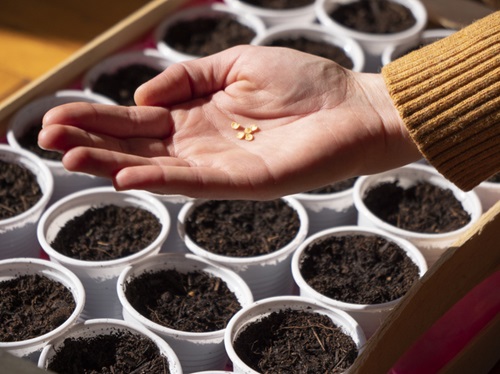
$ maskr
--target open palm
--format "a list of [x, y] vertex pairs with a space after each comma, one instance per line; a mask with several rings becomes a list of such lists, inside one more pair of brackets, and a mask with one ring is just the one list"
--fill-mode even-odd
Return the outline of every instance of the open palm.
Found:
[[[209, 57], [170, 66], [167, 70], [138, 89], [136, 96], [137, 107], [125, 107], [83, 104], [68, 104], [49, 111], [44, 119], [44, 130], [40, 133], [39, 142], [42, 147], [64, 151], [63, 163], [68, 170], [85, 172], [111, 178], [117, 189], [142, 189], [165, 194], [182, 194], [195, 197], [268, 199], [313, 188], [353, 176], [368, 173], [403, 164], [418, 157], [402, 126], [396, 111], [391, 104], [380, 76], [351, 72], [328, 60], [288, 49], [247, 46], [239, 46]], [[241, 140], [236, 136], [238, 131], [231, 127], [232, 122], [240, 123], [243, 128], [255, 124], [258, 128], [252, 141]]]

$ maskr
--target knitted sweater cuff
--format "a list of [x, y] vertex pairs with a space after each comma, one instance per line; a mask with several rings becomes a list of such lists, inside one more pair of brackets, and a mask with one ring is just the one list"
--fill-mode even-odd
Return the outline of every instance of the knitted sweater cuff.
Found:
[[383, 67], [382, 72], [391, 97], [413, 140], [426, 159], [444, 176], [465, 191], [471, 189], [500, 170], [500, 10], [447, 37], [404, 56]]

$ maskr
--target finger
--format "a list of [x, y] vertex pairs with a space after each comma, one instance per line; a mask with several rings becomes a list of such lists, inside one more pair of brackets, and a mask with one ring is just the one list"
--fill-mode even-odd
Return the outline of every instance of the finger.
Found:
[[159, 138], [169, 136], [173, 126], [173, 122], [169, 111], [165, 108], [151, 107], [125, 107], [112, 105], [94, 104], [80, 102], [66, 104], [53, 108], [46, 113], [43, 119], [43, 127], [47, 127], [55, 124], [62, 124], [78, 127], [90, 132], [114, 136], [119, 138], [140, 137], [154, 137]]
[[244, 197], [246, 190], [234, 187], [231, 183], [231, 179], [224, 171], [206, 167], [180, 166], [152, 165], [139, 167], [135, 166], [122, 169], [118, 172], [113, 180], [114, 185], [117, 190], [122, 190], [135, 189], [146, 190], [158, 194], [180, 194], [191, 197], [216, 198], [222, 198], [227, 199]]
[[87, 147], [98, 148], [145, 157], [154, 157], [167, 156], [168, 152], [162, 140], [149, 138], [139, 138], [121, 139], [101, 134], [94, 134], [73, 126], [55, 125], [51, 125], [41, 130], [38, 137], [38, 144], [44, 149], [66, 152], [75, 147]]
[[[100, 149], [82, 147], [78, 147], [70, 150], [64, 155], [62, 161], [65, 168], [70, 171], [81, 172], [107, 178], [113, 178], [121, 169], [134, 166], [148, 166], [153, 164], [158, 160], [149, 158]], [[188, 165], [184, 160], [171, 157], [163, 157], [160, 161], [166, 165], [179, 166], [184, 166]]]
[[199, 98], [204, 97], [223, 89], [231, 83], [228, 78], [231, 68], [240, 55], [238, 46], [225, 51], [205, 57], [171, 65], [167, 69], [157, 76], [139, 87], [135, 93], [135, 100], [138, 105], [159, 106], [169, 106]]

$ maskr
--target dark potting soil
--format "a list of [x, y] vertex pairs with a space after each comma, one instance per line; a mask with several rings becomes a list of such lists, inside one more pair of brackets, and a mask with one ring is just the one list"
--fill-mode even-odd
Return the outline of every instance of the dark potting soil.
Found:
[[315, 0], [243, 0], [242, 2], [258, 7], [262, 8], [271, 9], [281, 10], [286, 9], [291, 9], [304, 7], [313, 4]]
[[297, 37], [295, 38], [284, 38], [276, 39], [269, 43], [268, 46], [283, 47], [291, 48], [297, 50], [329, 59], [348, 69], [352, 69], [354, 65], [351, 59], [342, 48], [323, 41], [314, 40], [306, 37]]
[[441, 188], [425, 181], [420, 181], [408, 188], [400, 187], [398, 179], [393, 182], [386, 182], [375, 186], [368, 190], [363, 198], [364, 203], [371, 212], [382, 220], [394, 226], [405, 230], [422, 233], [445, 233], [460, 229], [470, 222], [470, 216], [451, 190]]
[[417, 266], [398, 245], [378, 236], [351, 235], [337, 236], [322, 237], [308, 245], [300, 260], [300, 270], [303, 277], [308, 284], [318, 292], [330, 298], [345, 302], [359, 304], [375, 304], [388, 302], [402, 297], [419, 278], [419, 270]]
[[235, 257], [246, 257], [257, 256], [271, 253], [284, 247], [296, 237], [300, 227], [300, 220], [296, 211], [281, 198], [269, 201], [212, 200], [203, 203], [196, 207], [187, 218], [185, 222], [186, 234], [199, 246], [212, 253]]
[[143, 316], [161, 325], [182, 331], [197, 332], [207, 332], [220, 330], [225, 328], [229, 320], [241, 307], [240, 303], [233, 292], [229, 290], [225, 282], [220, 278], [201, 271], [195, 271], [184, 273], [172, 269], [153, 272], [146, 272], [130, 280], [126, 287], [125, 294], [132, 306]]
[[99, 93], [112, 99], [120, 105], [131, 106], [136, 105], [134, 99], [134, 93], [139, 86], [161, 73], [161, 70], [142, 64], [133, 64], [123, 67], [112, 73], [101, 74], [97, 79], [92, 88], [93, 91]]
[[6, 342], [22, 341], [40, 336], [53, 330], [65, 322], [72, 314], [76, 306], [72, 293], [62, 284], [46, 277], [36, 274], [32, 275], [24, 275], [8, 280], [0, 282], [0, 314], [2, 322], [0, 324], [0, 342]]
[[312, 194], [327, 194], [341, 192], [349, 189], [353, 187], [358, 177], [353, 177], [355, 178], [350, 178], [345, 180], [339, 181], [323, 187], [309, 191], [305, 193]]
[[348, 28], [367, 33], [382, 34], [387, 34], [400, 32], [408, 29], [415, 25], [416, 20], [409, 8], [395, 2], [388, 0], [369, 0], [367, 1], [357, 1], [341, 5], [332, 10], [329, 15], [332, 19]]
[[150, 245], [158, 236], [161, 231], [161, 224], [156, 216], [147, 210], [130, 206], [121, 207], [114, 205], [105, 205], [101, 207], [90, 208], [81, 215], [69, 220], [60, 230], [51, 244], [55, 250], [69, 257], [81, 260], [94, 261], [106, 261], [125, 257], [136, 253]]
[[237, 336], [233, 345], [238, 356], [250, 367], [256, 371], [266, 374], [271, 373], [341, 373], [351, 366], [358, 355], [358, 350], [352, 338], [346, 334], [325, 315], [288, 309], [277, 312], [273, 312], [256, 322], [250, 324]]
[[7, 219], [23, 213], [35, 205], [40, 200], [43, 194], [35, 175], [31, 171], [17, 163], [13, 163], [0, 160], [0, 219]]
[[63, 154], [58, 152], [45, 150], [39, 147], [38, 142], [38, 134], [42, 128], [41, 124], [34, 124], [24, 133], [17, 139], [21, 147], [35, 154], [44, 159], [58, 161], [62, 160]]
[[241, 23], [231, 15], [220, 15], [216, 17], [201, 17], [195, 20], [180, 21], [173, 25], [167, 30], [163, 40], [172, 48], [180, 52], [197, 56], [208, 56], [237, 45], [245, 44], [249, 44], [256, 35], [255, 31], [249, 27]]
[[48, 369], [56, 373], [63, 374], [104, 374], [123, 373], [146, 374], [170, 374], [168, 359], [160, 353], [160, 351], [153, 341], [148, 338], [122, 330], [118, 330], [109, 334], [97, 335], [93, 337], [68, 338], [64, 340], [64, 344], [56, 353], [48, 365]]

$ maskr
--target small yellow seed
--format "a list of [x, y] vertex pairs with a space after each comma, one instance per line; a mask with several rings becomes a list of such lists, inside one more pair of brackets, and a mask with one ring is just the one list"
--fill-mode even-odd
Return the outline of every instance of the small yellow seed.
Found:
[[247, 134], [251, 134], [253, 132], [251, 128], [248, 127], [244, 129], [244, 132]]
[[236, 136], [238, 139], [244, 139], [245, 137], [245, 133], [243, 132], [238, 132]]
[[236, 122], [232, 122], [231, 125], [232, 128], [236, 130], [240, 128], [240, 124]]
[[255, 132], [259, 130], [259, 127], [257, 125], [253, 124], [249, 127], [253, 133], [254, 132]]
[[250, 141], [252, 141], [254, 138], [255, 137], [251, 134], [249, 133], [245, 135], [245, 140]]

